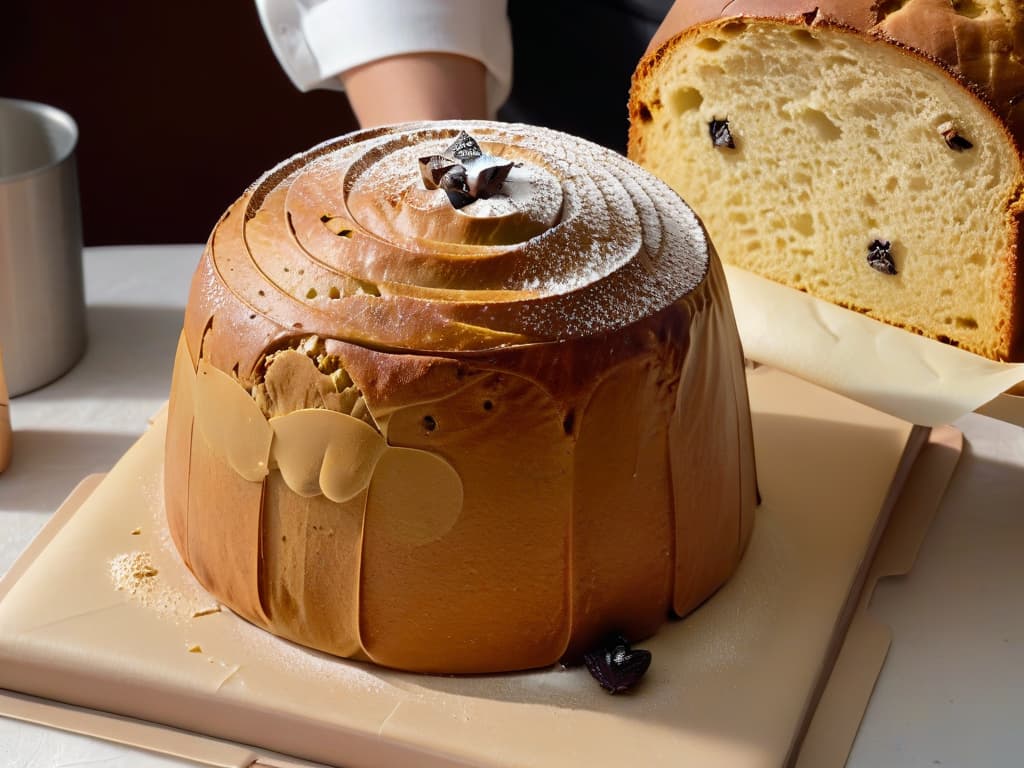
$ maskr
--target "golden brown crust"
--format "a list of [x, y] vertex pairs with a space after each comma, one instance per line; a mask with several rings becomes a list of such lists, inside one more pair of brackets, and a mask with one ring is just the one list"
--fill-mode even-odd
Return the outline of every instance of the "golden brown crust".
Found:
[[1014, 362], [1024, 362], [1024, 275], [1021, 268], [1024, 262], [1024, 193], [1024, 187], [1016, 193], [1017, 201], [1008, 214], [1009, 224], [1012, 234], [1010, 251], [1008, 257], [1007, 277], [1002, 287], [1003, 301], [1012, 308], [1009, 320], [1009, 325], [1005, 333], [1008, 351], [1004, 360]]
[[[698, 221], [663, 184], [639, 182], [638, 169], [623, 158], [578, 141], [561, 148], [552, 131], [494, 124], [431, 124], [359, 133], [316, 149], [283, 165], [251, 188], [221, 220], [210, 239], [194, 281], [185, 325], [190, 347], [196, 355], [202, 342], [212, 363], [249, 383], [263, 353], [310, 334], [393, 351], [478, 351], [597, 335], [623, 327], [670, 305], [698, 284], [705, 270], [706, 254], [680, 251], [679, 243], [700, 243]], [[420, 191], [415, 157], [441, 149], [463, 126], [475, 131], [485, 148], [519, 162], [542, 181], [551, 177], [564, 192], [555, 222], [538, 236], [530, 230], [512, 242], [489, 242], [493, 237], [508, 235], [493, 224], [510, 216], [472, 218], [452, 209], [445, 199]], [[582, 257], [589, 259], [590, 274], [576, 274]], [[486, 239], [476, 245], [464, 243], [470, 231]], [[439, 231], [433, 221], [452, 220]], [[388, 219], [373, 194], [389, 208]], [[217, 320], [206, 333], [215, 307]]]

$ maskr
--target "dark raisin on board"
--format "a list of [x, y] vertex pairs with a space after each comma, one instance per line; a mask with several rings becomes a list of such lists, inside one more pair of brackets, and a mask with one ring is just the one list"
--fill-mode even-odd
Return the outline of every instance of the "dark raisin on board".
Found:
[[610, 694], [622, 693], [631, 689], [639, 682], [650, 666], [652, 656], [650, 651], [632, 648], [627, 640], [622, 635], [612, 635], [598, 648], [584, 654], [584, 662], [592, 677]]

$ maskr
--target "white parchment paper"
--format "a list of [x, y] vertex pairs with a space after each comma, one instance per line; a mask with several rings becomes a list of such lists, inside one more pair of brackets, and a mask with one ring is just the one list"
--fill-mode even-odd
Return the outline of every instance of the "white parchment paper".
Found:
[[[1024, 364], [1001, 364], [875, 320], [726, 264], [726, 272], [736, 318], [745, 353], [749, 359], [781, 369], [877, 409], [919, 425], [936, 426], [950, 422], [982, 406], [1024, 380]], [[1024, 412], [1024, 397], [1005, 396]]]

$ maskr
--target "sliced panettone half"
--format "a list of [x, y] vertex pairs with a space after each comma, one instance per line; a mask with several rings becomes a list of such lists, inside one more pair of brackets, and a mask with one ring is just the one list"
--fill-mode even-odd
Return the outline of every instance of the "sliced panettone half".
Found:
[[722, 13], [720, 1], [696, 0], [678, 4], [664, 27], [683, 31], [652, 48], [635, 72], [630, 103], [630, 157], [670, 183], [701, 215], [724, 261], [868, 315], [997, 360], [1024, 360], [1024, 275], [1022, 271], [1022, 146], [1024, 139], [1024, 13], [1016, 0], [813, 0], [733, 0]]

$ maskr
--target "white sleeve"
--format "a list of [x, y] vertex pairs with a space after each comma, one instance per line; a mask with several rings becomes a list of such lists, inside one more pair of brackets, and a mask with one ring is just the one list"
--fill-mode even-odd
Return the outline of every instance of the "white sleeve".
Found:
[[444, 52], [479, 60], [487, 70], [487, 97], [492, 114], [508, 97], [512, 76], [512, 47], [506, 0], [255, 0], [262, 24], [275, 55], [296, 87], [303, 91], [321, 88], [343, 90], [337, 75], [364, 63], [401, 54], [420, 52]]

